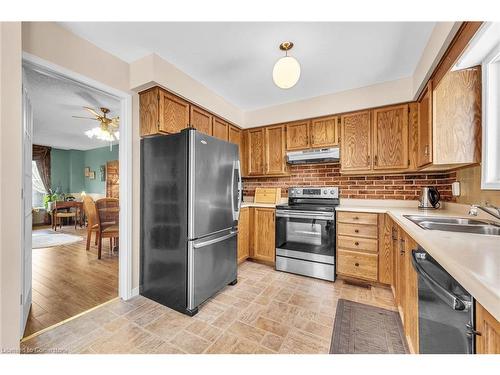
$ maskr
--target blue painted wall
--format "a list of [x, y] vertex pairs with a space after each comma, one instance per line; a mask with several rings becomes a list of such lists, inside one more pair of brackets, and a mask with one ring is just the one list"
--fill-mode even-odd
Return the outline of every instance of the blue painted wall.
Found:
[[[110, 152], [109, 146], [94, 149], [85, 151], [75, 150], [64, 150], [52, 148], [51, 153], [51, 184], [53, 190], [59, 188], [61, 192], [68, 193], [74, 193], [83, 191], [91, 193], [105, 194], [105, 181], [101, 181], [100, 171], [100, 166], [105, 165], [107, 161], [118, 160], [119, 146], [115, 144]], [[95, 171], [96, 177], [94, 180], [84, 176], [84, 168], [89, 166], [91, 171]]]

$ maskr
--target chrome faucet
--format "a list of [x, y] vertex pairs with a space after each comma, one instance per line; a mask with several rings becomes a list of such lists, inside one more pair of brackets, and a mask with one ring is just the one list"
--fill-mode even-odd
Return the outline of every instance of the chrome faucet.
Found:
[[[489, 202], [485, 202], [484, 206], [476, 205], [471, 205], [470, 209], [469, 210], [469, 215], [472, 216], [477, 216], [478, 214], [478, 209], [479, 209], [489, 214], [499, 220], [500, 220], [500, 207], [497, 207], [488, 203]], [[497, 211], [497, 213], [494, 212], [489, 209], [493, 209]]]

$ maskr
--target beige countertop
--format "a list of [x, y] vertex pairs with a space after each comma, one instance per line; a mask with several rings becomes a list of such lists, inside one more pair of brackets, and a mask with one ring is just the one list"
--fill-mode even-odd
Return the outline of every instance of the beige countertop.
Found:
[[[341, 202], [337, 209], [339, 211], [348, 211], [386, 213], [439, 263], [484, 307], [500, 322], [500, 237], [498, 236], [428, 230], [423, 229], [406, 218], [402, 215], [441, 216], [468, 217], [466, 210], [468, 206], [453, 204], [445, 204], [443, 209], [429, 211], [421, 210], [415, 207], [416, 203], [408, 204], [400, 204], [395, 207], [379, 202], [375, 204], [355, 202]], [[480, 215], [493, 221], [493, 217]]]
[[250, 207], [256, 207], [271, 208], [275, 208], [276, 206], [276, 204], [259, 203], [249, 202], [242, 202], [241, 207], [241, 208]]

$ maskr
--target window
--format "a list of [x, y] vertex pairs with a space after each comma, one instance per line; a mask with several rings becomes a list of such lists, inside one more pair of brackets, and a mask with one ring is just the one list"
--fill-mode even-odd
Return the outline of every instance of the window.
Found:
[[46, 191], [42, 181], [35, 161], [32, 161], [32, 204], [33, 208], [41, 208], [45, 206], [43, 202]]

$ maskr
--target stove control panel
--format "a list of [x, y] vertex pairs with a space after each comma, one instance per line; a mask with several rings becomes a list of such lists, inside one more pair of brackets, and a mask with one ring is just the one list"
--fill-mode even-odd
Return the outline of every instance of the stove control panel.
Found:
[[291, 198], [335, 198], [339, 198], [339, 187], [293, 187], [289, 189], [288, 195], [290, 199]]

